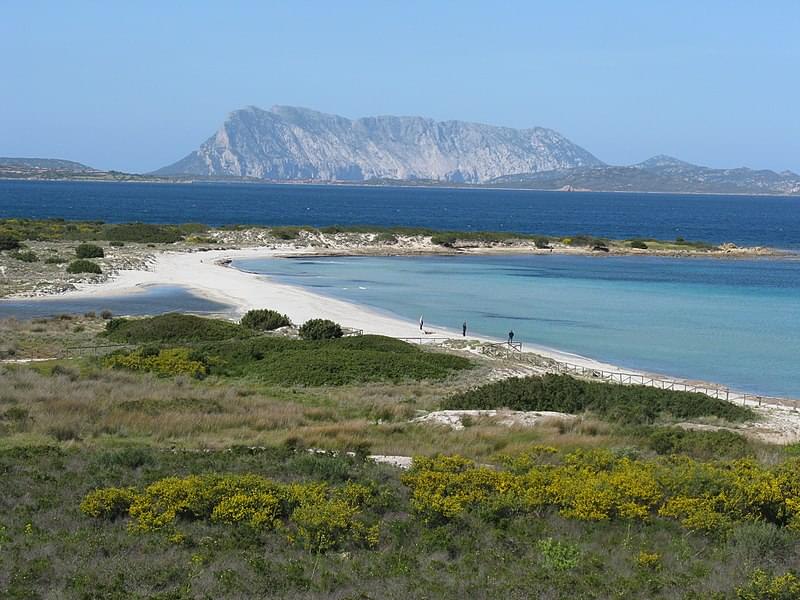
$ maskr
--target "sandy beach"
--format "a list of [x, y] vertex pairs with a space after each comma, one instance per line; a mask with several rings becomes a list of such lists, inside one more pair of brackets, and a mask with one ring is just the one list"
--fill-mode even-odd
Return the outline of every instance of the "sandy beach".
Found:
[[[230, 306], [229, 318], [237, 318], [250, 309], [270, 308], [286, 314], [297, 324], [312, 318], [325, 318], [333, 320], [345, 327], [362, 330], [366, 333], [411, 338], [461, 337], [461, 333], [433, 323], [425, 323], [422, 334], [417, 322], [391, 316], [360, 305], [324, 296], [301, 288], [280, 283], [262, 275], [242, 271], [229, 266], [230, 261], [246, 258], [268, 258], [319, 255], [319, 249], [266, 246], [253, 248], [194, 252], [165, 252], [157, 255], [147, 263], [147, 270], [121, 270], [104, 282], [76, 284], [76, 290], [63, 293], [62, 297], [110, 296], [137, 292], [154, 285], [174, 285], [183, 287], [195, 294]], [[516, 340], [523, 343], [526, 352], [532, 352], [559, 362], [566, 362], [592, 369], [632, 373], [632, 371], [585, 357], [551, 348], [529, 344], [524, 340]], [[468, 339], [484, 342], [500, 342], [505, 341], [471, 334]]]

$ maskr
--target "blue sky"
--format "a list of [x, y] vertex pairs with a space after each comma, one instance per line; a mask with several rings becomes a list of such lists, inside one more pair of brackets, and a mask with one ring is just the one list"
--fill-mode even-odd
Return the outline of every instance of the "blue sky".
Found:
[[103, 168], [137, 171], [154, 169], [181, 158], [212, 134], [230, 111], [248, 105], [292, 104], [353, 117], [381, 114], [423, 115], [439, 119], [461, 119], [517, 127], [544, 126], [556, 129], [609, 163], [628, 164], [661, 152], [715, 167], [746, 166], [800, 171], [800, 1], [699, 1], [423, 2], [346, 1], [294, 2], [45, 2], [0, 0], [0, 51], [4, 57], [0, 85], [0, 155], [68, 158]]

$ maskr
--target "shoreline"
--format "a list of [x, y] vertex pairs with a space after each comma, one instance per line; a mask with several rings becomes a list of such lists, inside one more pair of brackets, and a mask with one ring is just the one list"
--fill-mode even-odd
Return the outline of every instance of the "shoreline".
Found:
[[[462, 339], [461, 332], [434, 324], [426, 324], [425, 333], [421, 334], [417, 323], [374, 308], [326, 296], [304, 288], [279, 282], [267, 275], [250, 272], [231, 266], [232, 261], [250, 258], [294, 258], [331, 256], [330, 249], [307, 246], [300, 247], [288, 244], [242, 248], [189, 251], [168, 251], [159, 253], [147, 261], [144, 269], [119, 270], [103, 281], [78, 283], [74, 290], [37, 297], [74, 299], [134, 294], [152, 286], [169, 285], [182, 287], [194, 295], [226, 305], [228, 309], [216, 314], [232, 319], [239, 317], [249, 309], [270, 308], [286, 314], [297, 324], [313, 318], [328, 318], [350, 328], [363, 330], [367, 334], [385, 335], [389, 337], [422, 339], [440, 337]], [[722, 384], [615, 365], [601, 360], [519, 340], [524, 344], [524, 352], [534, 354], [558, 363], [576, 365], [586, 369], [672, 381], [676, 383], [729, 391], [738, 397], [772, 398], [766, 395], [734, 389]], [[464, 339], [482, 343], [502, 343], [506, 340], [478, 335], [469, 335]], [[358, 256], [364, 254], [339, 252], [334, 255]], [[795, 402], [788, 397], [774, 399]]]
[[[461, 340], [461, 332], [431, 323], [425, 326], [425, 333], [421, 334], [417, 323], [369, 307], [319, 294], [300, 287], [281, 283], [267, 276], [238, 269], [229, 264], [233, 261], [246, 258], [300, 258], [308, 256], [324, 256], [313, 248], [298, 248], [254, 247], [254, 248], [192, 252], [163, 252], [150, 261], [148, 270], [122, 270], [103, 282], [75, 284], [77, 289], [39, 298], [79, 298], [112, 296], [141, 292], [144, 288], [160, 285], [171, 285], [183, 287], [195, 295], [227, 305], [231, 308], [223, 313], [229, 317], [237, 317], [252, 309], [270, 308], [286, 314], [297, 324], [312, 318], [327, 318], [339, 322], [342, 326], [362, 330], [366, 333], [406, 338], [447, 337]], [[623, 368], [603, 361], [523, 341], [525, 350], [559, 362], [567, 362], [591, 369], [648, 375], [654, 375], [647, 372]], [[482, 342], [503, 343], [502, 339], [470, 334], [465, 339]]]
[[722, 192], [700, 191], [678, 191], [591, 189], [579, 188], [567, 190], [559, 188], [511, 187], [483, 184], [465, 184], [461, 185], [445, 184], [440, 185], [430, 184], [403, 183], [403, 180], [389, 183], [376, 183], [349, 181], [322, 180], [318, 181], [294, 180], [256, 180], [244, 178], [228, 180], [224, 179], [168, 179], [148, 178], [148, 174], [126, 173], [131, 179], [60, 177], [47, 178], [29, 177], [0, 177], [0, 181], [57, 182], [100, 183], [120, 183], [124, 184], [137, 183], [175, 185], [220, 184], [230, 184], [294, 186], [339, 187], [370, 188], [393, 188], [404, 189], [411, 188], [457, 190], [488, 190], [528, 192], [564, 193], [631, 194], [665, 195], [720, 196], [763, 197], [778, 198], [799, 198], [800, 194], [795, 193]]

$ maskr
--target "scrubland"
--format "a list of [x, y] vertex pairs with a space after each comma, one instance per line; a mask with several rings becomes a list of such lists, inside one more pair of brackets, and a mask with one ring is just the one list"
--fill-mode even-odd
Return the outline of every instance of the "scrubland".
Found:
[[[759, 418], [752, 410], [697, 395], [592, 383], [556, 375], [498, 380], [498, 362], [462, 353], [425, 350], [377, 335], [299, 340], [290, 326], [271, 331], [180, 315], [134, 321], [89, 316], [0, 324], [6, 354], [13, 345], [13, 360], [54, 357], [46, 361], [0, 363], [0, 596], [11, 598], [458, 598], [800, 598], [800, 447], [769, 445], [728, 430], [694, 431], [675, 426], [687, 422], [737, 424]], [[530, 428], [484, 419], [465, 420], [461, 430], [413, 421], [433, 409], [504, 408], [566, 412], [575, 418], [549, 418]], [[416, 456], [408, 471], [373, 461], [372, 455]], [[68, 347], [94, 345], [97, 351], [76, 353]]]

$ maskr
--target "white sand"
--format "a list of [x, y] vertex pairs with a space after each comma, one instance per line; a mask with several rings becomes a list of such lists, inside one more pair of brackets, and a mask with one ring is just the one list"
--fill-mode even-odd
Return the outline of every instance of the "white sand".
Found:
[[[160, 254], [153, 260], [147, 271], [134, 270], [118, 272], [107, 282], [79, 284], [77, 290], [63, 294], [71, 297], [116, 295], [140, 291], [151, 285], [175, 285], [185, 287], [197, 295], [229, 305], [234, 316], [238, 316], [251, 309], [270, 308], [286, 314], [297, 324], [312, 318], [325, 318], [333, 320], [345, 327], [362, 330], [367, 333], [398, 337], [431, 338], [440, 337], [461, 338], [461, 332], [425, 322], [424, 333], [420, 332], [418, 323], [380, 313], [360, 305], [320, 295], [298, 287], [282, 284], [266, 276], [245, 272], [218, 264], [222, 261], [249, 258], [268, 258], [280, 256], [300, 256], [318, 254], [315, 249], [301, 248], [294, 249], [261, 247], [238, 250], [214, 250], [202, 252], [168, 252]], [[554, 349], [532, 345], [525, 343], [524, 351], [533, 352], [560, 362], [568, 362], [594, 369], [621, 371], [618, 367]], [[492, 342], [504, 341], [472, 335], [468, 339]]]

